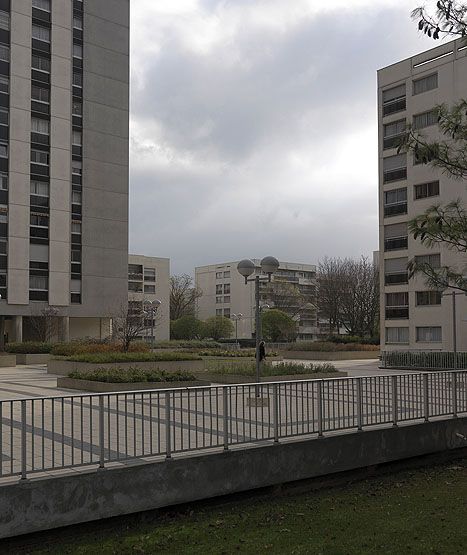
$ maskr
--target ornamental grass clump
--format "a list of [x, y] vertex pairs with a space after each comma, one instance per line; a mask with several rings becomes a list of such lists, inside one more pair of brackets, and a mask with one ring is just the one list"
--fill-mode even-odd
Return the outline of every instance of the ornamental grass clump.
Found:
[[196, 377], [192, 374], [184, 371], [168, 372], [157, 368], [151, 369], [142, 369], [134, 367], [129, 369], [117, 368], [98, 368], [94, 370], [76, 371], [70, 373], [69, 377], [74, 379], [91, 381], [109, 383], [145, 383], [180, 382], [191, 382], [196, 381]]
[[[329, 363], [317, 364], [304, 364], [289, 362], [283, 362], [276, 364], [266, 363], [261, 365], [261, 377], [278, 376], [307, 375], [315, 374], [330, 373], [337, 372], [335, 366]], [[230, 363], [218, 364], [209, 370], [209, 374], [249, 376], [256, 376], [256, 366], [254, 362], [246, 362], [244, 363], [228, 364]]]
[[143, 353], [109, 352], [102, 353], [84, 353], [66, 357], [65, 360], [69, 361], [95, 364], [145, 362], [171, 362], [194, 361], [203, 360], [198, 355], [187, 353], [177, 352]]

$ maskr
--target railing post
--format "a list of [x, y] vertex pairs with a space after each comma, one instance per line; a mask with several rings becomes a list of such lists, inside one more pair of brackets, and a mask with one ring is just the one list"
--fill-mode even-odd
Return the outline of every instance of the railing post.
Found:
[[26, 464], [27, 458], [27, 446], [26, 429], [27, 423], [26, 421], [27, 417], [26, 404], [26, 400], [22, 400], [21, 403], [21, 480], [27, 479], [27, 468]]
[[170, 414], [170, 392], [165, 392], [165, 416], [166, 438], [166, 458], [171, 460], [171, 437]]
[[99, 397], [99, 468], [102, 469], [104, 468], [105, 454], [105, 444], [104, 421], [104, 398], [101, 394]]
[[223, 428], [224, 446], [224, 450], [228, 450], [228, 436], [229, 432], [228, 425], [228, 390], [225, 385], [223, 388]]
[[423, 373], [423, 388], [424, 410], [424, 418], [425, 422], [429, 422], [429, 377], [427, 373]]
[[363, 427], [363, 406], [362, 383], [362, 378], [357, 378], [357, 427], [358, 431], [362, 431]]
[[453, 417], [457, 419], [457, 408], [458, 410], [457, 403], [457, 372], [453, 372], [452, 375], [452, 399]]
[[317, 401], [318, 407], [318, 437], [323, 437], [323, 410], [322, 393], [323, 395], [322, 386], [323, 382], [321, 380], [317, 382], [318, 392], [318, 397]]
[[274, 439], [274, 443], [279, 443], [279, 408], [278, 387], [277, 383], [273, 385], [273, 417]]
[[398, 401], [397, 396], [398, 392], [397, 383], [397, 375], [393, 375], [392, 378], [392, 408], [393, 422], [393, 426], [397, 426], [398, 416], [397, 412], [398, 410]]

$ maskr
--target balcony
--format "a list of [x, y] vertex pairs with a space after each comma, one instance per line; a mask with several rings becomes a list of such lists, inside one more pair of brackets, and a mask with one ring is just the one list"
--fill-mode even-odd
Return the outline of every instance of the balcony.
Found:
[[406, 96], [398, 98], [393, 100], [383, 103], [383, 116], [387, 116], [398, 112], [406, 110]]
[[408, 282], [408, 272], [398, 272], [400, 273], [395, 273], [385, 274], [385, 285], [392, 285], [407, 284]]
[[385, 317], [387, 320], [392, 319], [408, 319], [409, 317], [409, 307], [387, 307], [385, 313]]
[[399, 203], [389, 204], [384, 206], [384, 215], [385, 217], [389, 217], [399, 215], [407, 214], [407, 202], [401, 202]]
[[408, 247], [408, 236], [403, 236], [405, 237], [397, 237], [385, 239], [384, 244], [384, 249], [385, 251], [389, 251], [407, 249]]

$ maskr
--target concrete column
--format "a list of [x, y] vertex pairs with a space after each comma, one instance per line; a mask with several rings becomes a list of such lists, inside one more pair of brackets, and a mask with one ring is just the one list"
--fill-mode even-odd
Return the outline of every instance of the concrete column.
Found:
[[16, 316], [15, 319], [15, 341], [20, 343], [23, 342], [23, 317], [21, 316]]
[[61, 320], [61, 340], [65, 342], [69, 342], [70, 340], [70, 318], [68, 317], [62, 317]]

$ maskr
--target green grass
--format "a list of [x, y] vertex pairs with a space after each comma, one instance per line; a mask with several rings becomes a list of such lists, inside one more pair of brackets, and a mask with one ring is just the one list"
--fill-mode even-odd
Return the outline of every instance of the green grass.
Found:
[[[315, 364], [304, 364], [289, 362], [282, 362], [275, 364], [263, 363], [261, 367], [261, 376], [299, 375], [336, 372], [336, 368], [331, 363]], [[208, 374], [249, 376], [254, 376], [256, 373], [256, 367], [255, 362], [222, 363], [214, 362], [208, 364]]]
[[150, 353], [116, 352], [106, 352], [104, 353], [87, 353], [66, 357], [64, 360], [87, 363], [103, 364], [107, 363], [142, 362], [172, 362], [203, 360], [197, 355], [187, 353], [173, 352]]
[[108, 369], [104, 368], [98, 368], [98, 369], [86, 371], [75, 371], [69, 374], [69, 378], [109, 383], [130, 383], [165, 382], [196, 381], [196, 377], [192, 374], [183, 371], [173, 372], [168, 372], [157, 369], [147, 369], [131, 368], [129, 369], [115, 368]]
[[72, 555], [175, 554], [251, 554], [362, 555], [464, 555], [467, 538], [467, 460], [426, 469], [411, 470], [331, 489], [295, 494], [285, 491], [286, 495], [235, 499], [223, 504], [214, 502], [202, 505], [192, 505], [171, 513], [157, 511], [118, 519], [90, 527], [83, 526], [56, 533], [56, 540], [52, 541], [43, 538], [41, 551], [27, 551], [36, 554]]

